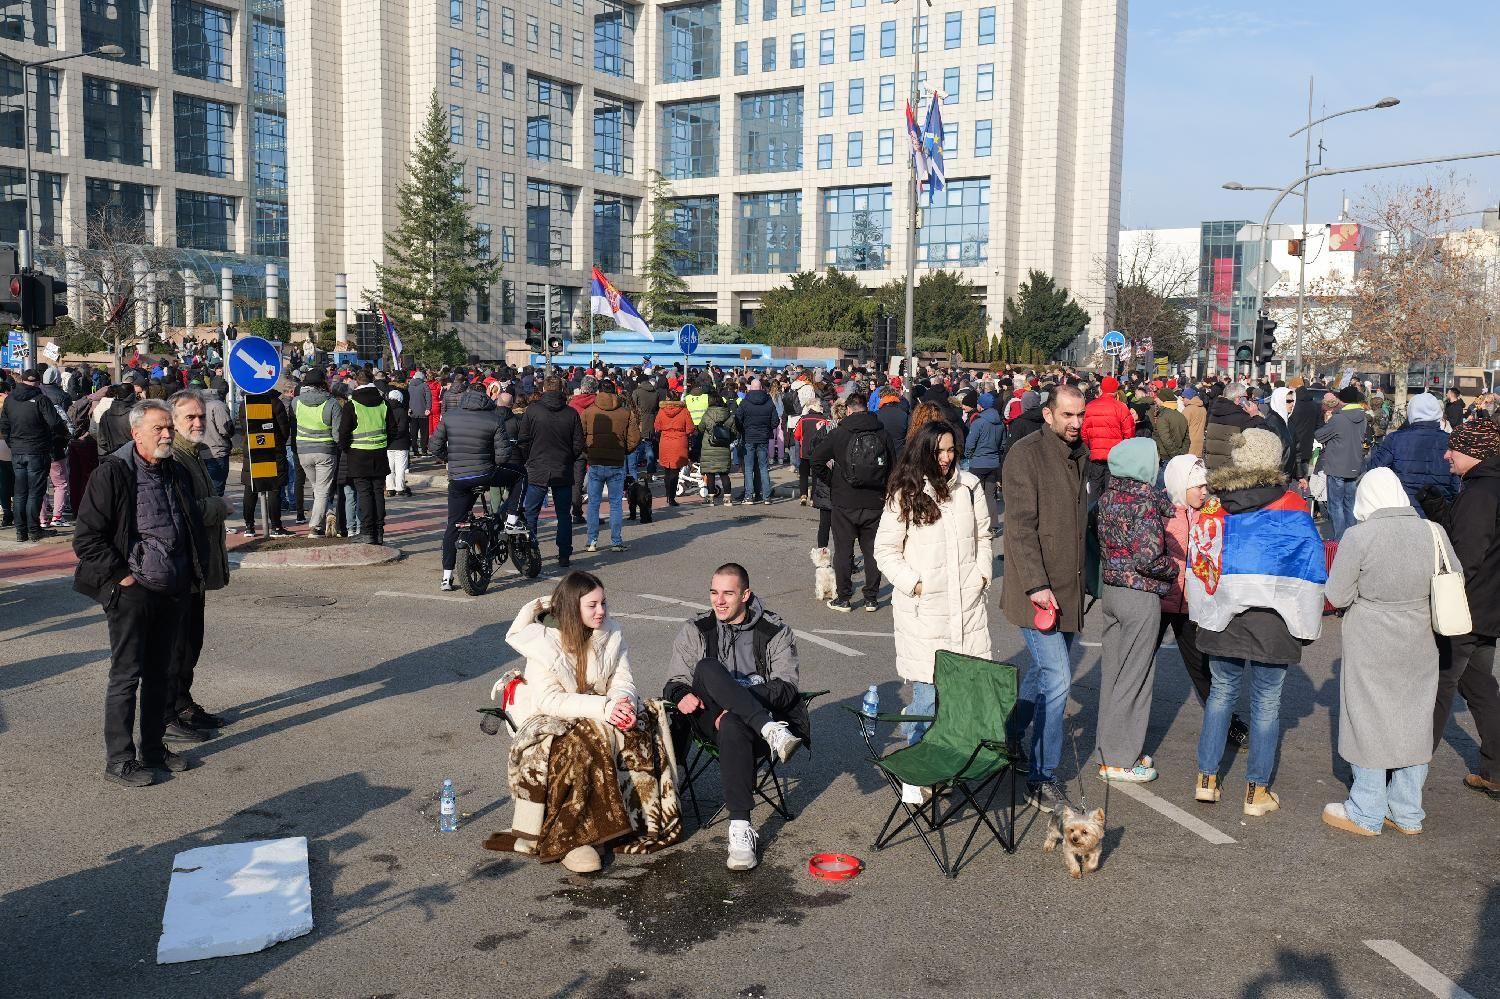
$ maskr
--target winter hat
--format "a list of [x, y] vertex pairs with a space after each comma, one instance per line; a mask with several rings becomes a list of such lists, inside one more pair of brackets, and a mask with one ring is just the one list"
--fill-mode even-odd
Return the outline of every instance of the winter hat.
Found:
[[1448, 443], [1449, 449], [1483, 461], [1487, 460], [1500, 453], [1500, 427], [1488, 420], [1476, 420], [1462, 426], [1450, 435]]
[[327, 381], [326, 376], [321, 369], [314, 368], [308, 371], [301, 380], [301, 384], [305, 387], [312, 386], [326, 386]]
[[1107, 376], [1100, 382], [1100, 389], [1102, 394], [1113, 394], [1119, 390], [1120, 384], [1118, 379], [1112, 376]]
[[1359, 404], [1363, 403], [1364, 399], [1363, 395], [1354, 384], [1351, 384], [1338, 392], [1337, 395], [1339, 401], [1347, 405], [1352, 404]]
[[1198, 393], [1196, 389], [1190, 386], [1189, 386], [1182, 389], [1181, 396], [1184, 400], [1189, 400], [1197, 397]]
[[1159, 465], [1159, 453], [1155, 442], [1152, 438], [1134, 437], [1125, 440], [1113, 447], [1108, 454], [1108, 468], [1111, 476], [1126, 478], [1145, 483], [1154, 483]]
[[978, 400], [980, 408], [985, 409], [990, 409], [995, 407], [996, 397], [993, 392], [984, 392], [979, 395]]
[[1206, 485], [1207, 469], [1202, 459], [1194, 455], [1186, 454], [1171, 459], [1167, 464], [1163, 473], [1166, 492], [1173, 503], [1179, 506], [1186, 506], [1186, 492], [1195, 486]]
[[1280, 470], [1282, 463], [1282, 441], [1274, 431], [1258, 428], [1251, 428], [1240, 433], [1235, 439], [1231, 457], [1232, 466], [1241, 469], [1261, 469]]
[[1163, 388], [1157, 394], [1158, 400], [1164, 403], [1169, 403], [1177, 401], [1177, 393], [1169, 388]]
[[42, 373], [42, 383], [52, 385], [60, 385], [62, 380], [60, 369], [54, 366], [47, 366]]
[[1436, 422], [1442, 418], [1442, 404], [1435, 396], [1425, 392], [1414, 396], [1408, 402], [1407, 413], [1408, 423], [1423, 422]]

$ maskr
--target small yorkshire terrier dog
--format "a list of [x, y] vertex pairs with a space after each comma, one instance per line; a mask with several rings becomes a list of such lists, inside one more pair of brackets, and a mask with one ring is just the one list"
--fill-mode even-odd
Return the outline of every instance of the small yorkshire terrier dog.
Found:
[[1071, 806], [1066, 806], [1053, 814], [1043, 848], [1045, 852], [1053, 852], [1059, 843], [1063, 843], [1065, 857], [1071, 876], [1075, 879], [1081, 878], [1084, 871], [1094, 872], [1099, 865], [1104, 835], [1105, 814], [1102, 808], [1086, 813], [1074, 810]]
[[810, 556], [815, 568], [814, 596], [816, 600], [823, 601], [834, 599], [837, 594], [837, 588], [836, 577], [831, 565], [831, 553], [829, 548], [815, 548], [810, 551]]

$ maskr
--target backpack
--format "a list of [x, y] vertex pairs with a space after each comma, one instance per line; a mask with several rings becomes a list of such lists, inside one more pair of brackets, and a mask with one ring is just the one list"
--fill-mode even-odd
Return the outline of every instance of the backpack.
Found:
[[794, 387], [787, 389], [782, 396], [784, 414], [788, 419], [798, 417], [803, 413], [799, 395]]
[[[753, 643], [753, 657], [757, 673], [765, 679], [770, 679], [769, 675], [766, 654], [770, 642], [780, 631], [780, 627], [761, 616], [751, 630]], [[719, 647], [717, 619], [711, 612], [694, 622], [704, 640], [704, 658], [719, 662]], [[726, 667], [733, 671], [733, 661]]]
[[726, 419], [716, 423], [710, 428], [709, 435], [710, 444], [716, 447], [731, 447], [737, 441], [737, 436], [731, 426], [730, 421]]
[[883, 430], [854, 431], [846, 445], [841, 465], [844, 477], [851, 487], [861, 489], [884, 489], [889, 472], [890, 462], [889, 451]]

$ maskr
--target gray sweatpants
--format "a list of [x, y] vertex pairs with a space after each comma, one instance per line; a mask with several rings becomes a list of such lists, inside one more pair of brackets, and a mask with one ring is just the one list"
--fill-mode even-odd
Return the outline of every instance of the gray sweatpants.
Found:
[[1125, 768], [1133, 766], [1142, 754], [1151, 709], [1154, 677], [1154, 651], [1160, 616], [1160, 598], [1152, 593], [1105, 584], [1102, 599], [1105, 624], [1102, 641], [1101, 682], [1097, 730], [1097, 746], [1107, 765]]
[[312, 507], [310, 523], [314, 530], [323, 531], [333, 489], [333, 480], [335, 469], [335, 457], [330, 453], [299, 453], [298, 464], [312, 493]]

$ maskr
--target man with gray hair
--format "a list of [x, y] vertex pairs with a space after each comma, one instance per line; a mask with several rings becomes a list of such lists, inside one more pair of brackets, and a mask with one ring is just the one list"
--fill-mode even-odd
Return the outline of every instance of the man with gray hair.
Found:
[[[174, 457], [172, 410], [164, 401], [143, 399], [130, 410], [131, 441], [105, 457], [90, 479], [79, 510], [72, 546], [78, 559], [73, 588], [99, 601], [106, 613], [111, 649], [111, 664], [105, 703], [106, 778], [136, 788], [155, 783], [154, 769], [185, 772], [190, 762], [164, 746], [168, 666], [181, 639], [187, 600], [203, 589], [202, 559], [208, 543], [190, 477]], [[140, 698], [139, 758], [134, 737], [137, 691]]]
[[1246, 387], [1238, 382], [1230, 382], [1225, 388], [1222, 394], [1210, 403], [1204, 437], [1204, 461], [1209, 472], [1229, 465], [1235, 440], [1242, 431], [1253, 428], [1266, 429], [1266, 422], [1256, 413], [1252, 413], [1246, 409]]

